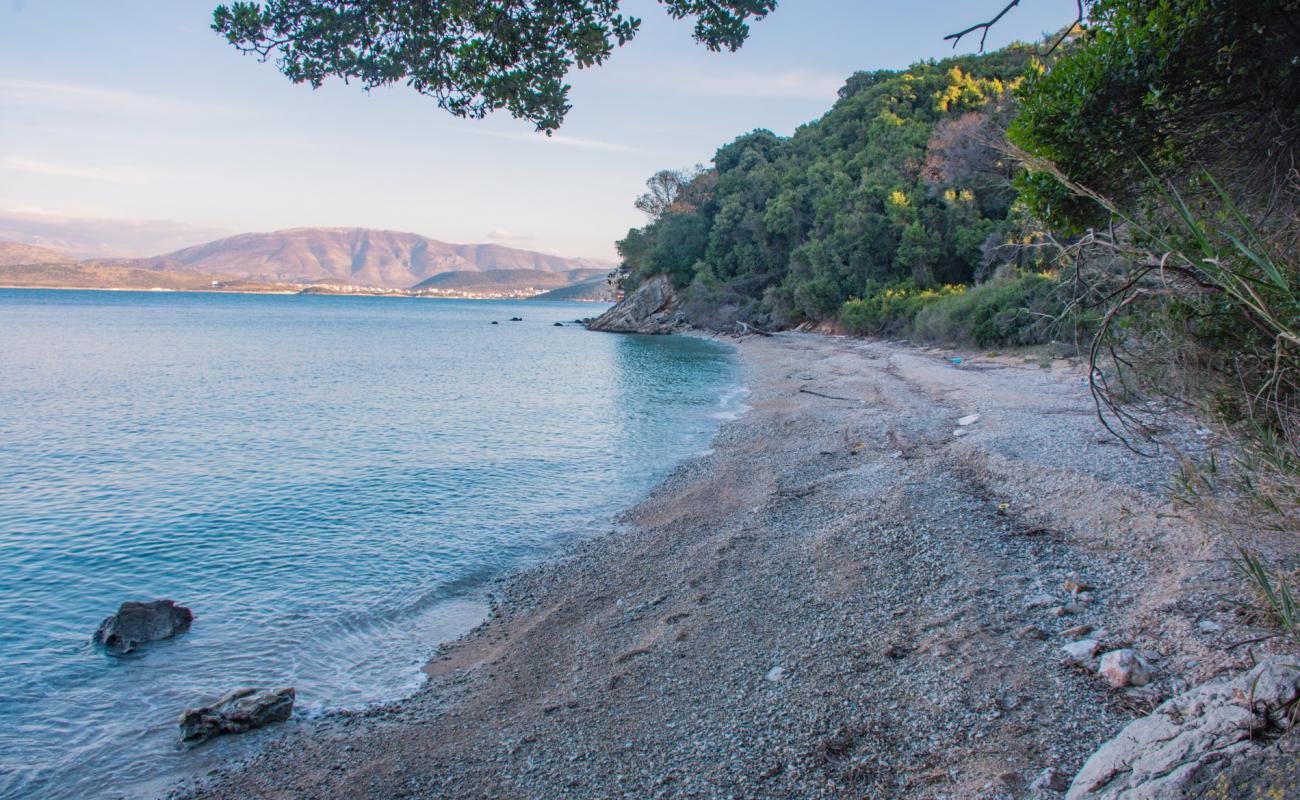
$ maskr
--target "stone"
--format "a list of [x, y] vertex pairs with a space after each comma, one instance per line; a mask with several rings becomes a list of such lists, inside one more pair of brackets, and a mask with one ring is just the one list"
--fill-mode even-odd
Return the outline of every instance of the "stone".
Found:
[[1061, 631], [1061, 634], [1070, 638], [1079, 639], [1088, 634], [1092, 631], [1092, 625], [1087, 623], [1083, 623]]
[[589, 330], [606, 332], [663, 334], [672, 332], [685, 326], [676, 311], [680, 301], [670, 278], [666, 275], [658, 275], [649, 279], [619, 302], [587, 325]]
[[1294, 658], [1272, 657], [1245, 673], [1208, 682], [1162, 703], [1151, 714], [1131, 722], [1087, 760], [1071, 784], [1066, 800], [1152, 800], [1169, 797], [1200, 797], [1231, 775], [1233, 769], [1270, 752], [1268, 732], [1286, 730], [1294, 724], [1286, 710], [1300, 699], [1300, 670], [1294, 669]]
[[246, 687], [230, 692], [212, 705], [186, 710], [179, 718], [182, 744], [189, 746], [197, 745], [213, 737], [225, 734], [242, 733], [271, 723], [290, 719], [295, 699], [295, 690], [291, 687], [268, 689]]
[[166, 599], [147, 602], [126, 601], [121, 604], [117, 613], [105, 619], [93, 635], [94, 642], [103, 645], [108, 652], [115, 654], [130, 653], [142, 644], [168, 638], [187, 629], [194, 618], [190, 608], [176, 605], [174, 601]]
[[1055, 768], [1049, 767], [1044, 769], [1030, 785], [1030, 790], [1057, 792], [1062, 792], [1069, 788], [1069, 779]]
[[1026, 605], [1026, 609], [1033, 609], [1048, 606], [1056, 606], [1060, 601], [1055, 597], [1049, 594], [1039, 594], [1029, 598]]
[[980, 414], [971, 414], [960, 418], [956, 421], [958, 426], [965, 427], [974, 424], [980, 420]]
[[1223, 625], [1212, 620], [1206, 619], [1202, 619], [1197, 624], [1198, 629], [1205, 633], [1212, 634], [1222, 632], [1224, 629]]
[[1142, 686], [1150, 682], [1152, 669], [1136, 651], [1131, 649], [1121, 649], [1108, 652], [1101, 657], [1099, 672], [1113, 688], [1121, 688], [1131, 686]]
[[1100, 646], [1099, 642], [1093, 639], [1086, 639], [1065, 645], [1061, 649], [1064, 654], [1064, 661], [1068, 664], [1073, 664], [1088, 667]]
[[783, 676], [785, 671], [783, 667], [779, 666], [773, 666], [765, 675], [765, 680], [775, 683], [780, 681]]

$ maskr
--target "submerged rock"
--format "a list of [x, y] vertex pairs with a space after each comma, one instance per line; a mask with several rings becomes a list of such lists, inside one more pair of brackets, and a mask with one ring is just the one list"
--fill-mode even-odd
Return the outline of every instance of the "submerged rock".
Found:
[[1212, 681], [1162, 703], [1150, 715], [1133, 721], [1089, 758], [1071, 784], [1067, 800], [1117, 800], [1129, 798], [1200, 797], [1208, 786], [1218, 783], [1228, 768], [1268, 753], [1266, 732], [1287, 730], [1293, 722], [1287, 710], [1300, 699], [1300, 671], [1294, 668], [1294, 659], [1273, 658], [1236, 677]]
[[670, 278], [665, 275], [658, 275], [645, 282], [621, 301], [588, 324], [588, 330], [608, 332], [666, 334], [686, 326], [677, 309], [680, 301]]
[[215, 736], [231, 733], [241, 733], [275, 722], [288, 720], [291, 716], [295, 698], [295, 690], [291, 687], [268, 689], [246, 687], [234, 691], [224, 696], [213, 705], [186, 710], [179, 718], [182, 744], [189, 746], [197, 745]]
[[131, 601], [122, 603], [117, 613], [105, 619], [94, 633], [93, 640], [115, 654], [123, 654], [131, 652], [141, 644], [170, 637], [188, 628], [193, 619], [191, 610], [170, 600], [158, 600], [144, 603]]

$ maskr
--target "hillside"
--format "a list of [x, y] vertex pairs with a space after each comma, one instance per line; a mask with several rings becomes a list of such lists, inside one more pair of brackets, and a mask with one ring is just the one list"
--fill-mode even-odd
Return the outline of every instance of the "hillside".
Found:
[[603, 275], [577, 283], [548, 291], [536, 296], [531, 299], [546, 300], [598, 302], [614, 302], [617, 298], [617, 288]]
[[440, 273], [422, 281], [410, 288], [417, 290], [437, 289], [475, 291], [521, 290], [530, 288], [551, 289], [570, 286], [599, 276], [603, 280], [607, 272], [603, 269], [576, 269], [563, 272], [547, 272], [534, 269], [497, 269], [488, 271], [452, 271]]
[[75, 260], [53, 249], [15, 242], [0, 242], [0, 266], [4, 266], [24, 264], [62, 264], [71, 263]]
[[143, 289], [195, 290], [214, 288], [213, 284], [222, 280], [221, 276], [196, 273], [180, 273], [168, 271], [141, 269], [84, 262], [79, 264], [68, 263], [0, 264], [0, 286], [32, 288]]
[[[547, 273], [564, 273], [577, 269], [606, 269], [606, 265], [588, 260], [572, 259], [491, 244], [451, 244], [411, 233], [353, 228], [303, 228], [264, 233], [243, 234], [168, 253], [160, 258], [179, 263], [181, 269], [263, 280], [305, 283], [331, 278], [357, 285], [408, 289], [443, 273], [471, 271], [532, 270]], [[157, 259], [145, 259], [141, 265], [150, 268]]]

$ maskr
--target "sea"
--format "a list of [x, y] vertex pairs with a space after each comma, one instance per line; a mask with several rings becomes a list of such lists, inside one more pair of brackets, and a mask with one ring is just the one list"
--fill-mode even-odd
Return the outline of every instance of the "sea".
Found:
[[[742, 377], [730, 346], [701, 338], [626, 336], [589, 332], [574, 322], [604, 309], [591, 303], [109, 291], [0, 290], [0, 797], [56, 800], [159, 796], [177, 781], [249, 752], [273, 730], [225, 737], [188, 751], [177, 746], [179, 713], [241, 686], [294, 686], [297, 719], [391, 701], [415, 691], [436, 648], [481, 623], [491, 581], [610, 528], [614, 519], [684, 460], [706, 450], [720, 422], [744, 410]], [[123, 601], [167, 598], [190, 608], [196, 618], [188, 631], [122, 657], [92, 645], [92, 633]]]

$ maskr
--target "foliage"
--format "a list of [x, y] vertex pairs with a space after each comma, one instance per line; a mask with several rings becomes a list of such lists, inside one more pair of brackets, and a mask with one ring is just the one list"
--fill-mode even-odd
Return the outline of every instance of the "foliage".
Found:
[[918, 313], [913, 326], [915, 337], [925, 340], [968, 343], [983, 347], [995, 345], [1010, 346], [1041, 344], [1050, 340], [1060, 321], [1058, 317], [1061, 304], [1056, 294], [1061, 282], [1050, 273], [1030, 273], [1011, 278], [997, 278], [964, 292], [926, 306]]
[[[1163, 177], [1179, 180], [1210, 170], [1267, 206], [1289, 169], [1300, 126], [1300, 80], [1295, 79], [1300, 50], [1300, 0], [1099, 0], [1091, 5], [1087, 29], [1050, 70], [1037, 70], [1018, 91], [1022, 111], [1010, 129], [1010, 140], [1026, 151], [1054, 165], [1072, 181], [1133, 211], [1150, 199], [1144, 164]], [[1057, 229], [1102, 226], [1109, 216], [1107, 210], [1067, 189], [1040, 169], [1020, 181], [1021, 196], [1035, 215]]]
[[1266, 620], [1288, 637], [1294, 646], [1300, 646], [1300, 601], [1291, 585], [1293, 578], [1280, 568], [1271, 568], [1256, 554], [1240, 546], [1237, 557], [1232, 561], [1256, 596], [1260, 607]]
[[[864, 72], [850, 77], [830, 112], [785, 138], [758, 129], [718, 149], [707, 175], [712, 183], [689, 212], [701, 225], [685, 225], [676, 213], [664, 214], [632, 232], [620, 243], [626, 286], [664, 270], [687, 289], [687, 308], [726, 324], [726, 316], [766, 326], [839, 318], [846, 299], [866, 297], [872, 288], [907, 282], [919, 290], [966, 283], [988, 273], [995, 250], [1024, 223], [1015, 216], [1010, 180], [1015, 167], [1001, 151], [1003, 125], [1013, 110], [1011, 91], [1033, 59], [1028, 47], [1014, 47], [992, 54], [916, 64], [908, 70]], [[701, 254], [695, 244], [701, 228], [708, 240]], [[690, 243], [673, 241], [684, 234]]]
[[[620, 0], [427, 0], [269, 0], [265, 3], [237, 2], [215, 8], [212, 28], [238, 49], [268, 59], [275, 55], [278, 68], [293, 81], [319, 88], [329, 76], [359, 80], [367, 89], [400, 82], [436, 99], [439, 106], [460, 117], [480, 118], [501, 108], [549, 133], [559, 127], [569, 109], [566, 76], [571, 69], [598, 66], [638, 33], [640, 20], [619, 14]], [[672, 18], [695, 20], [694, 38], [711, 50], [737, 50], [747, 38], [749, 21], [762, 19], [776, 7], [776, 0], [658, 0]]]
[[923, 308], [943, 298], [961, 294], [967, 290], [965, 286], [949, 285], [928, 289], [919, 289], [911, 281], [894, 285], [870, 286], [864, 293], [862, 298], [846, 301], [840, 310], [839, 321], [847, 332], [858, 335], [887, 335], [910, 334], [913, 321]]

